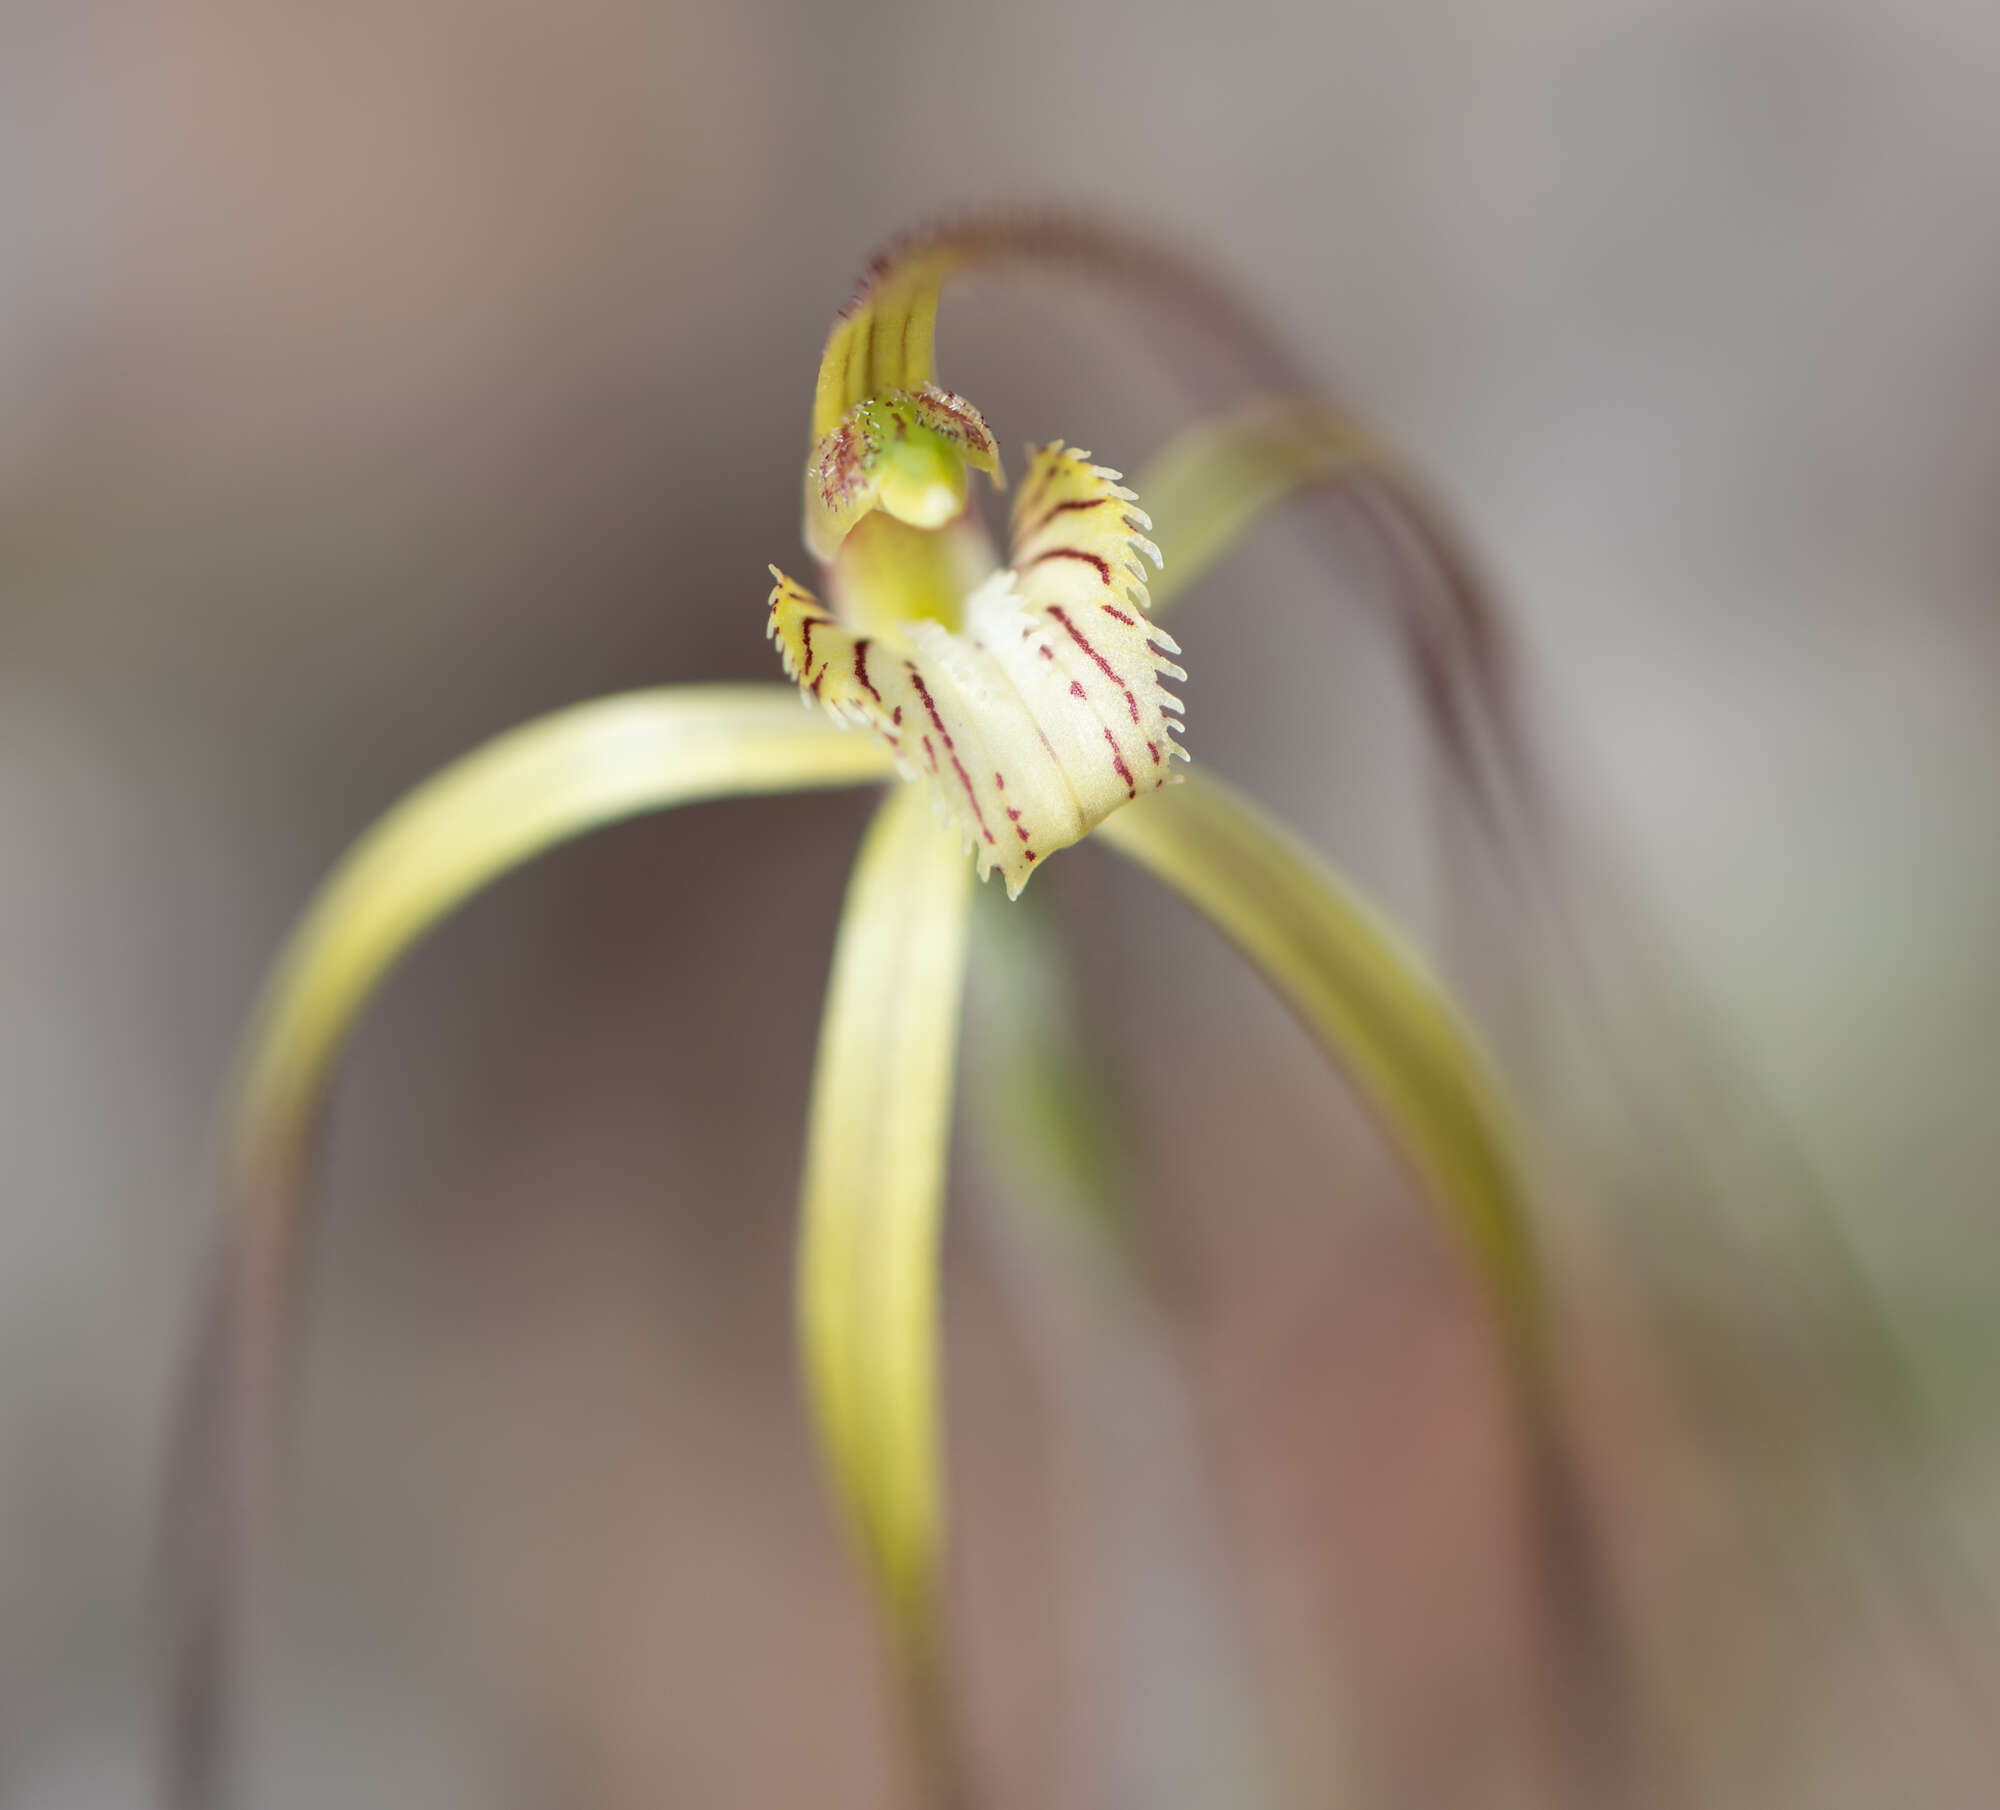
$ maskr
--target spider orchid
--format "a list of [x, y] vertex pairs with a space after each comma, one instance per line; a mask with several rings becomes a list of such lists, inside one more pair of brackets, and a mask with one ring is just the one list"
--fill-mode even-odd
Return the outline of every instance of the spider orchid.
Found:
[[[1087, 839], [1109, 846], [1185, 899], [1239, 949], [1347, 1072], [1486, 1277], [1511, 1349], [1532, 1348], [1540, 1322], [1516, 1157], [1475, 1043], [1426, 968], [1370, 905], [1252, 802], [1184, 761], [1176, 684], [1189, 680], [1156, 616], [1240, 534], [1301, 484], [1362, 482], [1409, 489], [1389, 456], [1342, 411], [1302, 396], [1198, 425], [1160, 458], [1154, 522], [1117, 472], [1056, 441], [1030, 452], [1013, 498], [1008, 560], [995, 553], [968, 491], [975, 474], [1004, 484], [1000, 454], [979, 410], [937, 384], [933, 339], [941, 286], [957, 272], [1011, 260], [1080, 259], [1149, 283], [1163, 270], [1200, 304], [1219, 294], [1159, 254], [1077, 227], [998, 220], [909, 238], [876, 261], [825, 343], [813, 408], [803, 530], [826, 600], [774, 569], [766, 623], [791, 684], [669, 687], [578, 705], [510, 732], [445, 769], [392, 810], [339, 865], [280, 957], [247, 1040], [230, 1118], [208, 1394], [194, 1622], [213, 1673], [225, 1570], [268, 1518], [269, 1454], [297, 1289], [307, 1172], [334, 1066], [360, 1012], [404, 952], [471, 895], [555, 845], [621, 819], [701, 800], [855, 786], [884, 788], [860, 849], [840, 921], [809, 1107], [796, 1284], [803, 1367], [826, 1465], [909, 1679], [932, 1694], [939, 1667], [938, 1250], [972, 879], [998, 873], [1012, 898], [1061, 850]], [[200, 1769], [198, 1703], [181, 1761]]]

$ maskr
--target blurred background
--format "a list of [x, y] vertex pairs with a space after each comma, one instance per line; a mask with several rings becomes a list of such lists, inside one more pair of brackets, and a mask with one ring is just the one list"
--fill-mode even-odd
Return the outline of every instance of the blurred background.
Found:
[[[1600, 961], [1605, 1024], [1585, 1035], [1562, 967], [1467, 914], [1375, 574], [1286, 523], [1267, 528], [1183, 609], [1194, 755], [1256, 791], [1457, 961], [1536, 1131], [1581, 1463], [1641, 1781], [1660, 1804], [1983, 1806], [2000, 1793], [2000, 1349], [1996, 1349], [2000, 640], [2000, 14], [1975, 0], [1172, 6], [232, 0], [0, 0], [0, 1786], [24, 1810], [146, 1804], [159, 1700], [146, 1567], [176, 1376], [192, 1337], [212, 1192], [212, 1118], [236, 1033], [283, 932], [339, 851], [402, 790], [469, 745], [540, 710], [641, 683], [777, 676], [762, 634], [766, 561], [797, 562], [798, 468], [819, 341], [870, 250], [896, 229], [968, 204], [1051, 199], [1117, 211], [1206, 257], [1436, 475], [1511, 599], [1547, 771], [1624, 880], [1579, 904], [1599, 948], [1677, 951], [1669, 967]], [[287, 1551], [260, 1603], [241, 1742], [247, 1802], [289, 1806], [878, 1805], [901, 1778], [873, 1625], [820, 1496], [793, 1379], [787, 1284], [804, 1092], [836, 908], [865, 798], [704, 808], [602, 835], [504, 883], [416, 954], [363, 1028], [332, 1136]], [[1287, 1018], [1184, 912], [1087, 848], [1042, 884], [1082, 933], [1093, 1027], [1131, 1134], [1143, 1282], [1081, 1282], [961, 1164], [947, 1255], [955, 1598], [970, 1740], [995, 1807], [1574, 1804], [1575, 1707], [1559, 1686], [1508, 1417], [1475, 1292], [1366, 1123]], [[1010, 277], [947, 295], [940, 362], [1008, 447], [1063, 435], [1130, 472], [1207, 397], [1110, 294]], [[1870, 1406], [1886, 1331], [1903, 1393]], [[1612, 1099], [1614, 1067], [1664, 1116]]]

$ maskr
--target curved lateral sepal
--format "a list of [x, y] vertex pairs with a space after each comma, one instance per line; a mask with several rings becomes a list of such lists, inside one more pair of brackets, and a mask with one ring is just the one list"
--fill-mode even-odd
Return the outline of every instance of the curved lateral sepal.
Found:
[[1436, 978], [1371, 905], [1315, 855], [1243, 796], [1209, 776], [1195, 774], [1187, 785], [1155, 796], [1104, 821], [1096, 834], [1192, 904], [1241, 951], [1353, 1080], [1424, 1184], [1447, 1227], [1472, 1254], [1509, 1335], [1530, 1348], [1544, 1337], [1544, 1309], [1515, 1142], [1487, 1062]]
[[877, 746], [798, 710], [791, 687], [751, 685], [666, 688], [617, 696], [563, 710], [503, 735], [444, 769], [387, 814], [337, 867], [292, 935], [267, 982], [241, 1056], [224, 1137], [222, 1214], [198, 1371], [192, 1376], [166, 1518], [176, 1699], [168, 1759], [173, 1804], [209, 1804], [221, 1766], [230, 1654], [231, 1586], [269, 1538], [275, 1438], [294, 1326], [310, 1162], [335, 1064], [360, 1013], [402, 955], [469, 897], [554, 846], [617, 820], [697, 800], [867, 783], [891, 776], [890, 760]]

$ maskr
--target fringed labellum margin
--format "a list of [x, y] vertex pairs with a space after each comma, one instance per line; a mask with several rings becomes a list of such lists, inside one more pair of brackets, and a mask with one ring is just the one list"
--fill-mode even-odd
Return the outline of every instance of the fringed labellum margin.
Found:
[[1159, 681], [1187, 676], [1168, 656], [1180, 649], [1148, 620], [1145, 558], [1160, 563], [1147, 520], [1117, 474], [1058, 443], [1034, 451], [1012, 512], [1012, 562], [965, 595], [956, 618], [872, 616], [866, 634], [774, 568], [769, 627], [789, 676], [838, 719], [871, 729], [889, 746], [905, 778], [931, 784], [973, 851], [982, 879], [997, 868], [1014, 897], [1049, 853], [1078, 841], [1115, 809], [1171, 781], [1182, 705]]

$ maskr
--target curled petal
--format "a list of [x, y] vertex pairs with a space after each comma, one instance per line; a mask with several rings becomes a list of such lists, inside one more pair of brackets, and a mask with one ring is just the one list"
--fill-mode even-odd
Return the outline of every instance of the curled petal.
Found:
[[894, 638], [851, 633], [812, 594], [775, 571], [769, 630], [792, 677], [836, 717], [872, 728], [890, 746], [905, 777], [931, 782], [975, 854], [982, 877], [997, 868], [1016, 896], [1039, 861], [1082, 837], [1113, 810], [1170, 782], [1181, 703], [1162, 689], [1159, 678], [1186, 676], [1160, 652], [1173, 646], [1146, 621], [1142, 552], [1153, 555], [1128, 491], [1083, 455], [1053, 446], [1034, 453], [1015, 519], [1022, 571], [997, 573], [966, 599], [956, 631], [932, 619], [907, 623]]

